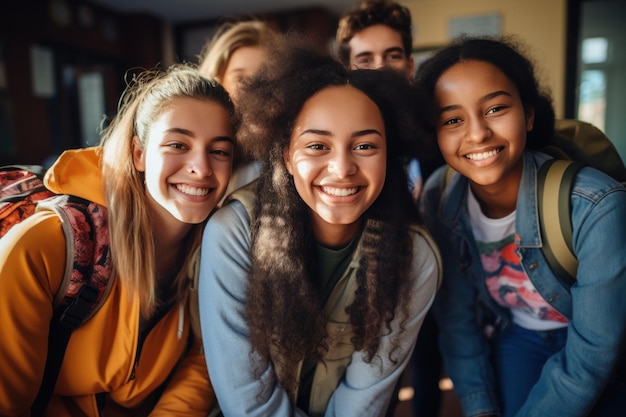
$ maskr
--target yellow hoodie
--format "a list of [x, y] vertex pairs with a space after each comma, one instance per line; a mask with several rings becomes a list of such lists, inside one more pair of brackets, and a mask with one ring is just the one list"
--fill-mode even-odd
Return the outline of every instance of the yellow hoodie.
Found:
[[[208, 376], [200, 341], [194, 340], [191, 348], [187, 349], [190, 332], [188, 308], [172, 307], [148, 334], [139, 353], [139, 304], [117, 280], [112, 286], [105, 303], [92, 318], [73, 332], [46, 416], [100, 416], [96, 402], [96, 393], [107, 393], [103, 416], [206, 416], [216, 401]], [[49, 325], [53, 310], [53, 301], [64, 273], [66, 253], [64, 236], [59, 218], [51, 211], [40, 211], [12, 228], [0, 241], [0, 332], [3, 340], [0, 344], [0, 416], [28, 416], [30, 407], [39, 389], [45, 364]], [[105, 205], [100, 168], [100, 147], [65, 152], [46, 175], [46, 185], [55, 192], [75, 195]], [[171, 378], [154, 407], [154, 393], [171, 374]], [[182, 333], [178, 332], [182, 322]]]

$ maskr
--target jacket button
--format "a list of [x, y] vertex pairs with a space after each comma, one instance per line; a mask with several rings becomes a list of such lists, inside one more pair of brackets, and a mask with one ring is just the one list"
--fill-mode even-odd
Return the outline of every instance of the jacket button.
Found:
[[550, 302], [554, 302], [556, 300], [560, 298], [560, 294], [556, 294], [554, 295], [549, 297], [548, 301]]
[[536, 269], [538, 266], [538, 262], [534, 262], [530, 264], [529, 265], [529, 269], [532, 270]]

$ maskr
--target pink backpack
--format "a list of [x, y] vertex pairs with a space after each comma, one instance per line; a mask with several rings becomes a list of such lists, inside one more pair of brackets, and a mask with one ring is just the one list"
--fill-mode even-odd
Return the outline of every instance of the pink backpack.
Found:
[[57, 195], [46, 188], [42, 180], [45, 170], [40, 166], [0, 166], [0, 238], [6, 234], [11, 228], [39, 210], [52, 210], [60, 217], [66, 238], [67, 258], [67, 266], [61, 286], [55, 298], [55, 310], [50, 326], [49, 347], [43, 381], [37, 398], [31, 409], [31, 414], [35, 416], [43, 414], [53, 390], [71, 332], [94, 315], [104, 301], [113, 280], [109, 280], [112, 270], [106, 208], [92, 202], [71, 195]]

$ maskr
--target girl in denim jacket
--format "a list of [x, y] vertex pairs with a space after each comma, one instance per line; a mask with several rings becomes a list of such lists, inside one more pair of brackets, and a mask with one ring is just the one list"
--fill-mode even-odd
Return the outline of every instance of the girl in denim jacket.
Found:
[[[537, 171], [549, 156], [535, 150], [553, 133], [554, 113], [548, 95], [540, 90], [532, 64], [510, 40], [467, 39], [454, 42], [420, 67], [417, 77], [433, 100], [432, 129], [445, 160], [457, 173], [443, 185], [444, 168], [435, 172], [426, 183], [420, 206], [426, 222], [440, 247], [444, 263], [444, 280], [433, 308], [441, 330], [440, 343], [446, 366], [466, 416], [614, 416], [623, 411], [626, 394], [617, 369], [623, 353], [626, 324], [626, 215], [626, 189], [610, 177], [592, 168], [583, 168], [577, 176], [571, 196], [574, 250], [579, 262], [576, 281], [571, 288], [561, 282], [550, 268], [541, 250], [542, 243], [537, 214]], [[496, 332], [485, 332], [485, 317], [493, 318]]]

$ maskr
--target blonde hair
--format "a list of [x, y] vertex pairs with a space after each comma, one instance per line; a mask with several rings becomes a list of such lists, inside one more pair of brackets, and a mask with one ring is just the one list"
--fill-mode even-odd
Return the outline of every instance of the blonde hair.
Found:
[[232, 54], [241, 47], [248, 46], [259, 46], [263, 44], [273, 37], [277, 33], [266, 22], [258, 20], [250, 20], [248, 21], [230, 22], [222, 25], [217, 31], [208, 43], [206, 43], [198, 57], [199, 61], [198, 71], [203, 74], [222, 82], [225, 71]]
[[[193, 66], [186, 64], [177, 64], [166, 70], [145, 70], [131, 79], [120, 99], [117, 114], [102, 133], [102, 166], [103, 182], [107, 204], [111, 254], [115, 272], [123, 284], [140, 299], [142, 316], [149, 319], [158, 307], [157, 277], [154, 240], [144, 181], [144, 174], [136, 170], [133, 160], [132, 139], [137, 136], [142, 147], [146, 147], [151, 125], [167, 105], [177, 98], [186, 97], [213, 101], [225, 107], [231, 116], [231, 124], [234, 132], [236, 128], [233, 106], [226, 91], [215, 81], [200, 75]], [[186, 265], [200, 237], [202, 225], [195, 225], [186, 242], [187, 257], [173, 284], [176, 291], [171, 297], [183, 301], [187, 294]]]

